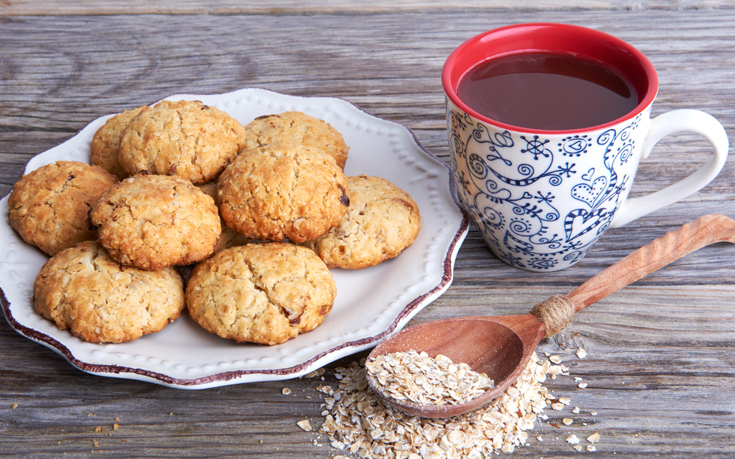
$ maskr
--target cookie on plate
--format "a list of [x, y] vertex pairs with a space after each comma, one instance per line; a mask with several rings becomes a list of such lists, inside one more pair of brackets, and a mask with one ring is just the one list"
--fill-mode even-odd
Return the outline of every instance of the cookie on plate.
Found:
[[244, 128], [238, 121], [222, 111], [198, 101], [172, 101], [164, 100], [151, 107], [146, 107], [126, 126], [121, 139], [119, 153], [119, 162], [128, 174], [133, 175], [142, 171], [163, 175], [172, 175], [184, 178], [195, 184], [204, 183], [215, 179], [244, 146]]
[[98, 227], [99, 241], [107, 250], [112, 258], [121, 263], [148, 270], [155, 270], [174, 265], [185, 265], [199, 261], [211, 255], [221, 232], [220, 218], [214, 200], [188, 181], [177, 177], [158, 175], [139, 174], [122, 181], [103, 194], [90, 213], [91, 222]]
[[82, 241], [95, 239], [96, 235], [88, 220], [89, 209], [94, 205], [102, 193], [117, 183], [117, 178], [100, 167], [74, 161], [59, 161], [38, 168], [23, 176], [14, 186], [8, 198], [9, 220], [11, 225], [25, 241], [39, 248], [48, 254], [53, 255]]
[[221, 337], [238, 341], [272, 345], [279, 344], [317, 327], [331, 311], [336, 294], [336, 285], [328, 268], [311, 250], [288, 243], [254, 243], [223, 250], [195, 267], [186, 286], [186, 302], [190, 316], [206, 330]]
[[[215, 246], [214, 253], [218, 252], [227, 248], [243, 245], [253, 241], [252, 239], [244, 237], [227, 226], [224, 221], [221, 221], [222, 232]], [[219, 206], [217, 198], [217, 182], [209, 182], [198, 186], [203, 192], [212, 197], [216, 204]]]
[[331, 229], [325, 234], [303, 244], [315, 251], [329, 267], [337, 267], [349, 269], [360, 269], [376, 265], [399, 254], [414, 242], [420, 228], [420, 213], [416, 203], [409, 194], [387, 180], [377, 177], [361, 175], [347, 178], [350, 207], [338, 226]]
[[259, 240], [282, 241], [287, 238], [294, 242], [301, 242], [318, 237], [340, 221], [349, 206], [349, 199], [346, 193], [346, 177], [333, 158], [318, 148], [291, 144], [282, 143], [267, 145], [244, 151], [227, 168], [218, 179], [218, 198], [222, 218], [229, 227], [246, 237]]
[[53, 320], [60, 329], [67, 329], [83, 340], [95, 343], [118, 343], [132, 341], [146, 334], [157, 332], [178, 317], [185, 306], [183, 280], [173, 267], [157, 271], [147, 271], [122, 265], [110, 258], [102, 246], [93, 241], [86, 241], [56, 254], [43, 265], [34, 282], [33, 298], [36, 310], [48, 319]]
[[122, 134], [132, 119], [140, 113], [144, 107], [137, 107], [139, 108], [124, 111], [108, 119], [96, 132], [93, 137], [90, 149], [91, 153], [91, 163], [99, 166], [121, 179], [127, 178], [128, 174], [118, 160], [119, 150]]
[[349, 148], [345, 143], [342, 134], [325, 121], [297, 111], [289, 111], [284, 113], [262, 116], [255, 119], [245, 127], [246, 137], [245, 149], [250, 149], [262, 145], [274, 143], [288, 143], [301, 144], [320, 148], [332, 156], [340, 167], [344, 169], [348, 154]]

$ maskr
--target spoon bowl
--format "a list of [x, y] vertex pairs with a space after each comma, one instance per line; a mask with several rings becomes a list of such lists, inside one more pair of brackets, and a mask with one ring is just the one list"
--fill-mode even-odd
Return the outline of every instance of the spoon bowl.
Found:
[[[537, 344], [544, 336], [545, 327], [543, 322], [531, 314], [490, 317], [492, 316], [480, 316], [448, 319], [426, 323], [409, 328], [382, 342], [370, 354], [371, 358], [411, 349], [424, 351], [433, 358], [441, 354], [456, 362], [467, 363], [475, 372], [484, 373], [495, 382], [495, 386], [480, 396], [459, 404], [435, 406], [427, 413], [426, 406], [403, 400], [391, 399], [378, 390], [374, 391], [385, 402], [408, 414], [425, 417], [449, 417], [473, 410], [488, 403], [501, 394], [515, 381], [528, 363]], [[368, 383], [374, 388], [378, 387], [371, 374], [367, 372]], [[488, 347], [487, 343], [491, 340], [497, 342], [497, 346]]]
[[575, 313], [637, 280], [704, 246], [718, 242], [735, 243], [735, 221], [723, 215], [706, 215], [666, 234], [632, 253], [565, 295], [556, 295], [535, 306], [529, 314], [500, 316], [481, 316], [440, 320], [411, 327], [385, 340], [373, 349], [367, 359], [372, 359], [380, 355], [409, 351], [426, 352], [431, 358], [441, 354], [458, 363], [465, 363], [477, 372], [484, 373], [494, 381], [495, 386], [478, 397], [452, 405], [424, 405], [391, 398], [381, 391], [377, 382], [368, 371], [367, 380], [374, 391], [386, 404], [411, 415], [433, 418], [456, 416], [478, 408], [490, 402], [515, 382], [525, 368], [541, 339], [555, 335], [570, 323]]

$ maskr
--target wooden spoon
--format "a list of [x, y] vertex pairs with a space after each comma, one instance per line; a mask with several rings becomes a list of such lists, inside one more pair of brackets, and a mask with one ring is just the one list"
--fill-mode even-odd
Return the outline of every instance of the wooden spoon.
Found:
[[431, 358], [441, 353], [456, 363], [464, 362], [474, 370], [486, 374], [495, 381], [495, 387], [480, 396], [460, 404], [441, 406], [421, 405], [406, 401], [393, 399], [382, 393], [372, 375], [367, 374], [368, 383], [385, 403], [411, 415], [434, 418], [455, 416], [478, 408], [490, 402], [513, 384], [527, 365], [540, 340], [558, 333], [568, 325], [575, 313], [637, 280], [704, 246], [718, 242], [735, 243], [735, 221], [723, 215], [705, 215], [666, 234], [632, 253], [565, 295], [557, 295], [535, 306], [531, 313], [522, 315], [466, 317], [434, 321], [409, 328], [387, 339], [373, 349], [368, 359], [381, 355], [410, 350], [425, 351]]

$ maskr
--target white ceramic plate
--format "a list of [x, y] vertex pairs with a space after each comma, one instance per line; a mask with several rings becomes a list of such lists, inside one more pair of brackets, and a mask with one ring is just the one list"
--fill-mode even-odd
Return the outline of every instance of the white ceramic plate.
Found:
[[[260, 89], [244, 89], [222, 95], [176, 95], [169, 100], [196, 99], [225, 111], [245, 125], [258, 116], [292, 110], [301, 111], [327, 121], [342, 133], [350, 149], [345, 171], [347, 175], [367, 174], [386, 178], [407, 191], [417, 201], [421, 214], [421, 230], [413, 245], [396, 258], [373, 267], [357, 271], [332, 269], [338, 290], [333, 310], [320, 327], [283, 344], [272, 347], [237, 343], [206, 333], [185, 314], [161, 331], [129, 343], [100, 345], [85, 342], [58, 328], [35, 311], [32, 304], [32, 287], [36, 275], [48, 256], [23, 241], [9, 226], [7, 196], [0, 201], [0, 298], [6, 318], [17, 332], [56, 351], [81, 370], [100, 375], [141, 380], [179, 388], [196, 389], [239, 383], [293, 378], [310, 372], [330, 362], [373, 346], [386, 337], [400, 330], [414, 315], [444, 292], [451, 283], [456, 254], [467, 233], [468, 221], [454, 199], [454, 187], [448, 167], [421, 147], [410, 130], [401, 125], [371, 116], [343, 100], [332, 98], [307, 98], [284, 95]], [[43, 165], [60, 160], [90, 161], [89, 147], [94, 134], [109, 116], [92, 122], [70, 140], [31, 159], [26, 167], [26, 173]]]

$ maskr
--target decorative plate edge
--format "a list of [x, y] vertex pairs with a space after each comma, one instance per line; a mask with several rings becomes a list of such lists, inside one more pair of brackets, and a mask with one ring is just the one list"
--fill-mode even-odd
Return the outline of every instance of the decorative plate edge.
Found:
[[[425, 148], [413, 131], [404, 124], [372, 115], [348, 100], [339, 97], [303, 96], [283, 94], [262, 88], [244, 88], [221, 94], [209, 94], [211, 96], [224, 96], [253, 89], [267, 92], [278, 95], [306, 99], [336, 99], [348, 104], [358, 111], [374, 119], [395, 124], [409, 133], [420, 150], [431, 159], [442, 166], [447, 174], [451, 199], [462, 218], [443, 260], [443, 276], [438, 285], [415, 298], [405, 306], [395, 318], [387, 329], [376, 335], [344, 343], [324, 351], [304, 362], [290, 367], [273, 369], [236, 370], [190, 379], [177, 378], [153, 371], [132, 367], [107, 364], [93, 364], [80, 360], [63, 344], [49, 335], [21, 324], [14, 318], [10, 309], [10, 303], [0, 286], [0, 300], [6, 320], [17, 333], [41, 344], [58, 353], [76, 368], [93, 375], [126, 378], [135, 375], [139, 380], [181, 389], [203, 389], [255, 381], [240, 381], [241, 378], [251, 375], [271, 375], [276, 379], [295, 378], [307, 373], [319, 364], [322, 366], [365, 349], [376, 346], [382, 340], [402, 329], [415, 314], [446, 291], [453, 281], [455, 260], [460, 247], [468, 233], [469, 227], [469, 217], [458, 202], [457, 189], [450, 166]], [[177, 94], [165, 98], [207, 96], [208, 94]], [[60, 147], [81, 133], [88, 125], [54, 148]], [[35, 156], [27, 161], [24, 167], [24, 173], [28, 173], [27, 168]], [[112, 115], [105, 115], [94, 119], [92, 123]], [[9, 192], [3, 199], [9, 197]]]

